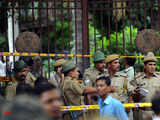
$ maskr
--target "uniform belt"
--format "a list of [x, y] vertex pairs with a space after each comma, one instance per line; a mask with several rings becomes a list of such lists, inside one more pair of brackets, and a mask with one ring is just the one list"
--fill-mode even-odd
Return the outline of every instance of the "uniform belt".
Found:
[[139, 108], [133, 108], [133, 111], [139, 111]]
[[140, 111], [138, 110], [147, 111], [152, 111], [152, 109], [150, 108], [133, 108], [133, 111]]
[[152, 109], [150, 108], [147, 108], [143, 109], [143, 111], [152, 111]]

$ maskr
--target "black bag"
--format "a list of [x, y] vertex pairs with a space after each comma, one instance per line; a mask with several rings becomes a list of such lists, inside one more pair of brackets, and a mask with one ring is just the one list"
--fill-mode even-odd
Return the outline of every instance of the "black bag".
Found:
[[[71, 118], [71, 120], [78, 120], [78, 117], [82, 115], [83, 115], [83, 111], [68, 111], [65, 113], [69, 113], [69, 114]], [[61, 88], [62, 92], [62, 98], [64, 102], [64, 103], [67, 107], [69, 105], [68, 102], [67, 98], [66, 98], [64, 93], [62, 89]]]
[[78, 120], [79, 117], [83, 115], [83, 111], [70, 111], [70, 113], [72, 120]]

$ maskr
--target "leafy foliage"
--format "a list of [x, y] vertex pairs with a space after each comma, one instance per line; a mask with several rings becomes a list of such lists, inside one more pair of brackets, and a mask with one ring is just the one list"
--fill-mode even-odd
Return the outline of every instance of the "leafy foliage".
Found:
[[[132, 26], [131, 27], [127, 26], [123, 29], [125, 30], [123, 31], [117, 32], [119, 33], [114, 32], [110, 34], [110, 40], [105, 36], [101, 37], [102, 36], [98, 30], [97, 29], [95, 30], [93, 26], [90, 23], [89, 28], [90, 45], [90, 53], [93, 55], [95, 51], [95, 49], [97, 46], [97, 49], [102, 50], [102, 46], [104, 46], [104, 52], [106, 55], [110, 54], [109, 52], [109, 48], [111, 47], [111, 51], [112, 49], [113, 53], [116, 53], [120, 55], [124, 55], [123, 52], [123, 38], [125, 42], [125, 44], [124, 42], [126, 48], [126, 50], [125, 48], [127, 54], [133, 53], [136, 52], [135, 44], [134, 40], [135, 41], [138, 31], [138, 29]], [[96, 47], [95, 44], [94, 43], [95, 39], [96, 39]], [[118, 46], [118, 48], [116, 48], [116, 43]], [[109, 40], [110, 42], [111, 40], [111, 44], [110, 46]], [[124, 31], [124, 36], [123, 37], [123, 33]], [[96, 33], [96, 38], [95, 37], [94, 39], [95, 35]], [[103, 43], [102, 45], [102, 41], [103, 39]], [[131, 43], [132, 40], [132, 45]], [[92, 65], [92, 62], [91, 63]]]
[[[103, 51], [107, 55], [111, 53], [116, 53], [120, 55], [124, 55], [124, 53], [126, 54], [133, 53], [136, 55], [142, 55], [136, 51], [135, 45], [134, 41], [139, 30], [144, 29], [144, 27], [149, 28], [153, 27], [151, 25], [154, 20], [151, 20], [151, 10], [152, 12], [153, 18], [157, 18], [156, 17], [158, 13], [157, 0], [147, 1], [141, 0], [143, 1], [129, 3], [130, 1], [127, 2], [127, 7], [131, 7], [130, 9], [126, 9], [126, 15], [122, 17], [121, 21], [116, 21], [112, 10], [108, 10], [113, 7], [111, 4], [95, 4], [94, 2], [90, 3], [89, 1], [89, 4], [90, 8], [95, 8], [93, 9], [100, 8], [110, 8], [102, 12], [101, 10], [89, 11], [89, 15], [92, 19], [91, 21], [89, 18], [89, 30], [90, 50], [90, 54], [94, 53], [96, 49], [99, 49]], [[42, 36], [42, 52], [48, 52], [48, 39], [50, 40], [49, 44], [50, 50], [50, 52], [55, 53], [56, 53], [63, 50], [63, 48], [66, 50], [72, 50], [74, 45], [73, 36], [73, 23], [70, 18], [70, 20], [67, 18], [72, 16], [66, 16], [67, 10], [63, 11], [64, 16], [63, 21], [59, 16], [57, 19], [55, 24], [50, 25], [49, 29], [50, 29], [48, 33], [47, 28], [44, 27], [42, 31], [43, 31]], [[26, 22], [26, 13], [28, 14], [28, 18], [27, 18], [29, 22], [32, 21], [32, 9], [28, 9], [28, 13], [23, 9], [21, 12], [21, 20]], [[0, 42], [1, 50], [6, 50], [6, 48], [5, 41], [6, 41], [5, 37], [1, 34], [0, 35]], [[33, 7], [32, 2], [28, 2], [24, 0], [22, 0], [19, 5], [26, 7], [24, 6], [31, 8]], [[34, 9], [34, 14], [35, 22], [39, 22], [39, 9]], [[62, 4], [61, 2], [57, 2], [56, 7], [62, 8], [60, 7], [66, 8], [71, 5], [66, 3]], [[39, 2], [35, 2], [34, 7], [42, 6], [41, 7], [45, 8], [46, 6], [45, 2], [41, 2], [44, 4], [39, 4]], [[44, 65], [45, 70], [48, 71], [48, 59], [45, 58], [43, 63]], [[4, 17], [6, 13], [6, 9], [4, 12], [3, 6], [0, 10], [0, 13], [4, 13], [0, 18], [4, 18]], [[52, 15], [49, 22], [51, 23], [55, 23], [55, 19]], [[8, 5], [8, 3], [3, 2], [0, 2], [0, 6]], [[6, 26], [1, 29], [2, 33], [6, 32]], [[5, 23], [4, 21], [0, 19], [1, 27]], [[137, 63], [138, 62], [142, 63], [142, 59], [137, 59]], [[54, 61], [54, 59], [50, 59], [51, 66]], [[139, 7], [144, 6], [150, 6], [144, 9]], [[148, 8], [153, 5], [153, 9]], [[39, 30], [36, 30], [37, 34], [39, 34]], [[69, 11], [70, 15], [72, 14], [72, 11]], [[135, 8], [138, 4], [139, 8]], [[159, 55], [158, 51], [155, 55]], [[109, 32], [108, 28], [110, 28], [110, 33], [107, 32]], [[64, 44], [62, 45], [62, 41], [64, 41]], [[91, 60], [91, 65], [93, 65], [93, 63]], [[53, 71], [52, 66], [51, 67], [51, 71]], [[160, 63], [158, 60], [158, 64], [160, 65]], [[160, 67], [157, 67], [157, 69], [160, 69]], [[93, 0], [88, 0], [91, 1], [95, 1]], [[70, 28], [70, 31], [67, 29]], [[58, 51], [55, 50], [57, 49]]]
[[1, 51], [6, 51], [6, 46], [7, 42], [6, 44], [6, 37], [5, 39], [4, 35], [0, 34], [0, 41]]

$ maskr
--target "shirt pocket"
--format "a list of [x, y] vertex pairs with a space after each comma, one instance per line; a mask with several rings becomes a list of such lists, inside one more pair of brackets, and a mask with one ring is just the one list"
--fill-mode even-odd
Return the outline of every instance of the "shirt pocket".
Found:
[[160, 91], [160, 83], [158, 83], [154, 82], [152, 85], [151, 91], [152, 90], [154, 89], [156, 91]]

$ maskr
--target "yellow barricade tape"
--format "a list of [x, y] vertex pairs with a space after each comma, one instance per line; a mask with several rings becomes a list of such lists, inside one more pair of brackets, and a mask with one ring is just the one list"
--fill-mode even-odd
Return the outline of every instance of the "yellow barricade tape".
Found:
[[11, 53], [7, 52], [3, 52], [2, 55], [5, 56], [11, 56]]
[[9, 78], [9, 77], [0, 76], [0, 82], [7, 82], [15, 80], [15, 78], [13, 77]]
[[53, 57], [57, 56], [62, 57], [88, 57], [88, 58], [92, 57], [92, 55], [88, 55], [76, 54], [55, 54], [49, 53], [51, 54], [45, 53], [24, 53], [26, 52], [22, 53], [14, 52], [15, 53], [5, 52], [0, 52], [0, 56], [35, 56], [48, 57], [46, 56]]
[[[82, 105], [80, 106], [61, 106], [61, 111], [76, 111], [83, 110], [81, 111], [88, 110], [94, 110], [99, 109], [99, 106], [97, 105]], [[145, 107], [150, 107], [153, 105], [150, 103], [126, 103], [128, 104], [123, 104], [125, 108], [130, 108]]]
[[70, 57], [74, 57], [74, 54], [69, 54], [66, 56]]
[[20, 56], [20, 53], [13, 53], [13, 56]]
[[39, 54], [37, 53], [30, 53], [31, 56], [39, 56]]
[[22, 53], [22, 56], [28, 56], [28, 53]]
[[40, 56], [44, 57], [49, 56], [47, 54], [43, 53], [41, 53]]
[[[56, 54], [48, 53], [50, 54], [46, 53], [25, 53], [27, 52], [22, 53], [14, 52], [15, 53], [5, 52], [0, 52], [0, 56], [35, 56], [48, 57], [46, 56], [53, 57], [57, 56], [62, 57], [85, 57], [90, 58], [93, 56], [91, 55], [87, 54], [89, 55], [75, 54]], [[119, 56], [122, 58], [127, 58], [125, 57], [134, 58], [144, 58], [144, 56]], [[160, 59], [160, 56], [154, 56], [158, 59]]]
[[55, 54], [49, 54], [50, 57], [55, 57], [57, 55]]

